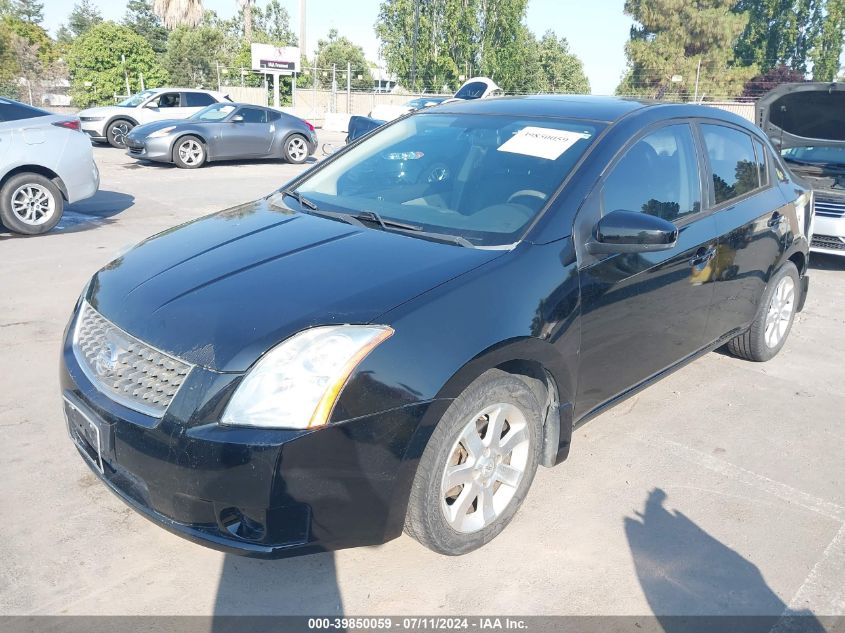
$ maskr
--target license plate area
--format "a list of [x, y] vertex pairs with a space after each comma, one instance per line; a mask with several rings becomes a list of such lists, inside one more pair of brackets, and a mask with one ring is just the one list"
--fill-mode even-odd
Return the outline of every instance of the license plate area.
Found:
[[92, 414], [86, 412], [80, 407], [64, 396], [64, 413], [70, 437], [80, 450], [83, 455], [100, 473], [104, 474], [103, 454], [108, 450], [110, 427], [106, 423], [99, 420]]

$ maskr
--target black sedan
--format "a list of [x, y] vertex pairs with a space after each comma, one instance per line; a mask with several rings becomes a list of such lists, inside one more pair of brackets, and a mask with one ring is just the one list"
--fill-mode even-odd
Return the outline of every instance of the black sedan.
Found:
[[525, 497], [539, 465], [552, 466], [568, 457], [573, 428], [706, 352], [722, 346], [751, 361], [768, 361], [781, 349], [807, 294], [809, 199], [759, 130], [734, 115], [704, 106], [644, 103], [606, 98], [534, 97], [453, 103], [398, 120], [320, 163], [266, 198], [203, 218], [149, 239], [99, 271], [81, 294], [68, 326], [62, 353], [61, 385], [69, 432], [83, 458], [111, 490], [159, 525], [205, 545], [252, 556], [280, 556], [386, 542], [405, 531], [437, 552], [455, 555], [480, 547], [503, 530]]
[[163, 120], [134, 127], [126, 136], [127, 155], [139, 160], [174, 163], [181, 168], [198, 168], [210, 161], [245, 159], [282, 159], [295, 164], [303, 163], [317, 148], [317, 139], [314, 126], [309, 122], [270, 108], [246, 104], [228, 103], [215, 103], [185, 120]]

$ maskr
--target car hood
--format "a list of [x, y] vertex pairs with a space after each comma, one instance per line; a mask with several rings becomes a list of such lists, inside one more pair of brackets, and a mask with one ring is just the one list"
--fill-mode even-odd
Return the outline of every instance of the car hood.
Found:
[[224, 211], [164, 232], [145, 241], [97, 272], [86, 294], [91, 305], [112, 322], [144, 342], [191, 363], [219, 371], [246, 371], [262, 353], [300, 330], [318, 325], [372, 322], [388, 310], [503, 254], [499, 251], [466, 248], [348, 224], [293, 211], [282, 205], [278, 195]]
[[170, 119], [168, 120], [160, 120], [136, 126], [130, 131], [129, 136], [139, 139], [145, 137], [154, 132], [167, 127], [183, 124], [189, 124], [194, 122], [183, 119]]
[[133, 108], [125, 108], [117, 106], [100, 106], [86, 109], [79, 111], [76, 116], [83, 117], [107, 117], [117, 113], [131, 111]]
[[817, 146], [845, 146], [845, 128], [842, 124], [842, 113], [845, 109], [845, 83], [828, 83], [806, 82], [800, 83], [782, 84], [759, 99], [756, 105], [758, 123], [770, 139], [776, 148], [783, 150], [794, 147]]

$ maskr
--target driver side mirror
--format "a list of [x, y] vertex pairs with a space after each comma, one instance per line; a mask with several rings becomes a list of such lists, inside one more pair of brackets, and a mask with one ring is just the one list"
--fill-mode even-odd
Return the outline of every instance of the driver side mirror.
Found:
[[640, 212], [618, 210], [607, 214], [596, 225], [593, 237], [586, 245], [587, 251], [592, 254], [605, 254], [651, 252], [668, 250], [676, 246], [679, 230], [673, 223], [658, 217]]
[[231, 122], [236, 123], [241, 123], [245, 120], [244, 119], [243, 115], [237, 114], [232, 117]]

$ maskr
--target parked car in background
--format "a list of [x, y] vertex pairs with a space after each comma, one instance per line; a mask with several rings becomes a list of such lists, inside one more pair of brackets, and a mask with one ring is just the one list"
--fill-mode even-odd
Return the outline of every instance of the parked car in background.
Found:
[[384, 122], [392, 120], [410, 112], [437, 105], [449, 99], [449, 97], [439, 97], [433, 96], [429, 97], [423, 96], [418, 98], [412, 99], [400, 105], [388, 104], [377, 104], [369, 114], [369, 118], [379, 121]]
[[432, 550], [456, 556], [482, 546], [504, 529], [526, 496], [539, 464], [553, 466], [568, 457], [574, 424], [586, 421], [699, 356], [726, 343], [737, 357], [765, 362], [780, 352], [808, 292], [806, 191], [792, 179], [760, 130], [738, 116], [706, 106], [650, 103], [611, 98], [546, 96], [465, 101], [426, 109], [394, 122], [317, 164], [265, 198], [171, 229], [142, 243], [96, 273], [73, 308], [61, 355], [61, 387], [70, 435], [84, 460], [107, 486], [161, 527], [208, 546], [251, 556], [277, 557], [385, 542], [406, 531]]
[[453, 99], [464, 100], [469, 100], [480, 99], [503, 96], [504, 92], [492, 79], [485, 77], [475, 77], [467, 80], [454, 95]]
[[94, 142], [107, 142], [115, 148], [125, 148], [125, 137], [135, 126], [164, 119], [183, 119], [193, 115], [205, 107], [214, 103], [229, 102], [229, 98], [221, 93], [207, 90], [175, 88], [156, 88], [142, 91], [113, 106], [106, 106], [84, 109], [78, 113], [83, 130]]
[[276, 158], [295, 164], [303, 163], [317, 148], [317, 136], [313, 125], [297, 117], [266, 107], [228, 102], [211, 105], [185, 120], [165, 120], [138, 126], [126, 135], [127, 155], [140, 160], [171, 162], [182, 168], [198, 168], [207, 162], [223, 160]]
[[811, 251], [836, 255], [845, 256], [845, 83], [802, 83], [784, 84], [766, 94], [757, 103], [758, 121], [791, 170], [813, 188], [815, 217], [811, 245]]
[[99, 187], [99, 172], [94, 162], [91, 144], [86, 135], [81, 132], [79, 119], [50, 113], [9, 99], [0, 98], [0, 224], [10, 231], [30, 235], [44, 233], [53, 228], [61, 219], [65, 203], [71, 203], [93, 196]]

